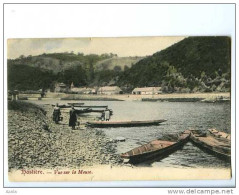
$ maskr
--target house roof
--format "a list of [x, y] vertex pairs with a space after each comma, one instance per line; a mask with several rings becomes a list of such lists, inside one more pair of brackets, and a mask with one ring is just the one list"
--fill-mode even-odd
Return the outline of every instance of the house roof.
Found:
[[145, 87], [143, 88], [136, 88], [132, 91], [140, 91], [143, 92], [141, 91], [147, 92], [156, 91], [160, 91], [161, 89], [161, 87]]
[[87, 88], [85, 87], [83, 88], [74, 87], [70, 89], [73, 91], [79, 91], [80, 93], [80, 91], [84, 92], [85, 90], [85, 92], [90, 91], [95, 91], [95, 89], [93, 88]]
[[66, 84], [62, 83], [57, 83], [58, 86], [62, 87], [66, 87]]
[[117, 86], [103, 86], [105, 87], [100, 87], [98, 91], [123, 91]]

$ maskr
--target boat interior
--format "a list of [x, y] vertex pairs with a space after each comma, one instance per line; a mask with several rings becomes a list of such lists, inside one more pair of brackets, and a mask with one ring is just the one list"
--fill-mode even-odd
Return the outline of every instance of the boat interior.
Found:
[[151, 142], [140, 147], [134, 149], [124, 154], [126, 154], [130, 156], [134, 155], [143, 154], [143, 153], [157, 150], [164, 148], [165, 148], [172, 145], [176, 143], [176, 142], [167, 141], [159, 140], [155, 140]]

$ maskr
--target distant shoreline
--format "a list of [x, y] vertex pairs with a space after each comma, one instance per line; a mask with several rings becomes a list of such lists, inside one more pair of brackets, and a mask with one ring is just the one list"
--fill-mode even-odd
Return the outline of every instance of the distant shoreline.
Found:
[[220, 93], [179, 93], [167, 94], [145, 95], [121, 94], [106, 95], [78, 94], [53, 93], [46, 93], [46, 96], [43, 98], [40, 97], [40, 94], [20, 94], [18, 99], [27, 100], [35, 99], [39, 100], [52, 99], [69, 100], [90, 101], [159, 101], [180, 102], [194, 102], [198, 101], [207, 102], [219, 102], [230, 101], [230, 93], [228, 92], [222, 92]]

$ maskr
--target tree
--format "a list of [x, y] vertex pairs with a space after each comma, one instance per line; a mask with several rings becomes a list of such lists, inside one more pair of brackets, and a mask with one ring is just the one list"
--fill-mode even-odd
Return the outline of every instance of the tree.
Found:
[[20, 55], [19, 58], [20, 59], [24, 59], [26, 57], [24, 55]]
[[113, 70], [116, 72], [118, 72], [122, 71], [121, 67], [119, 66], [114, 66]]
[[77, 55], [80, 56], [84, 56], [84, 53], [80, 52], [79, 51]]
[[127, 71], [129, 68], [126, 64], [124, 67], [124, 71]]

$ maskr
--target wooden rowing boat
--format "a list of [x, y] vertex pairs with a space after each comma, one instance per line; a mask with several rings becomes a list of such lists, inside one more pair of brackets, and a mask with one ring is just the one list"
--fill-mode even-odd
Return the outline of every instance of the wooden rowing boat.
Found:
[[216, 129], [208, 129], [208, 131], [210, 134], [210, 135], [214, 136], [214, 137], [219, 139], [220, 140], [225, 141], [229, 141], [230, 143], [231, 139], [231, 135], [227, 133], [220, 131]]
[[[69, 105], [62, 104], [64, 105], [58, 105], [59, 108], [71, 108], [71, 106]], [[57, 106], [54, 104], [52, 104], [52, 106]]]
[[[102, 113], [106, 110], [98, 109], [87, 108], [79, 109], [75, 108], [75, 109], [77, 113], [78, 114], [82, 114], [94, 112], [92, 113]], [[113, 115], [113, 111], [110, 109], [109, 108], [110, 114], [111, 115]]]
[[231, 156], [231, 146], [230, 142], [221, 141], [214, 136], [208, 135], [205, 133], [201, 133], [200, 131], [196, 130], [191, 130], [191, 134], [190, 139], [195, 145], [204, 150], [215, 155], [220, 158], [226, 160], [230, 160]]
[[93, 127], [105, 128], [106, 127], [127, 127], [140, 126], [144, 126], [157, 125], [168, 120], [162, 119], [160, 119], [162, 120], [156, 120], [140, 121], [100, 121], [88, 122], [87, 125]]
[[80, 107], [85, 104], [83, 103], [68, 103], [68, 105], [76, 107]]
[[148, 160], [157, 159], [157, 160], [165, 158], [168, 155], [175, 151], [181, 147], [189, 140], [190, 134], [191, 133], [189, 130], [185, 130], [185, 131], [178, 135], [178, 139], [174, 141], [159, 140], [155, 140], [143, 145], [133, 149], [125, 153], [122, 153], [121, 156], [123, 158], [129, 159], [129, 162], [133, 163], [137, 163], [142, 162]]
[[101, 105], [103, 106], [97, 105], [81, 105], [78, 107], [87, 108], [108, 108], [108, 106], [105, 106]]
[[79, 109], [75, 108], [76, 113], [79, 114], [87, 113], [91, 112], [91, 109], [88, 108], [84, 109]]

